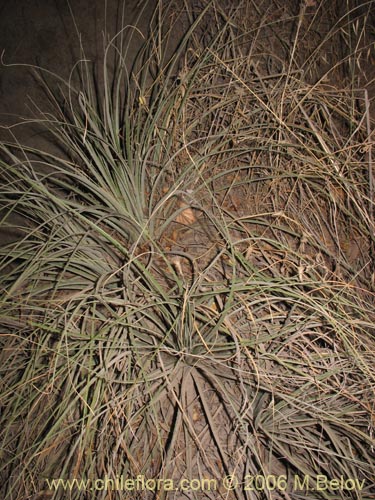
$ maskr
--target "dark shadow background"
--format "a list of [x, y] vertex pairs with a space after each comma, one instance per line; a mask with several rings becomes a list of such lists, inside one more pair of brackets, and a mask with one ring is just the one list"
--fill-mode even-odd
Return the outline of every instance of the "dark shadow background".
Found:
[[[67, 0], [3, 0], [0, 4], [0, 51], [3, 55], [0, 70], [0, 123], [3, 127], [19, 122], [19, 117], [29, 117], [33, 114], [31, 101], [42, 106], [46, 96], [27, 65], [36, 65], [47, 69], [63, 78], [68, 79], [74, 64], [84, 56], [98, 66], [103, 59], [103, 46], [124, 26], [129, 26], [129, 35], [132, 31], [128, 55], [129, 61], [134, 57], [142, 43], [142, 34], [131, 26], [136, 26], [143, 34], [147, 34], [147, 29], [156, 1], [152, 0]], [[24, 128], [17, 127], [17, 137], [21, 136], [22, 140], [28, 140], [31, 129], [19, 131]], [[5, 130], [1, 130], [0, 139], [4, 138]]]

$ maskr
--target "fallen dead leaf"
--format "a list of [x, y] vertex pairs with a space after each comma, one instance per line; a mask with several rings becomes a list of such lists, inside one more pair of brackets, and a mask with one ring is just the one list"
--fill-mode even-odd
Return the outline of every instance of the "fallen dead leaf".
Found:
[[196, 222], [196, 217], [191, 207], [188, 206], [185, 202], [181, 201], [179, 201], [178, 206], [183, 209], [176, 217], [176, 222], [177, 222], [184, 225], [190, 225]]

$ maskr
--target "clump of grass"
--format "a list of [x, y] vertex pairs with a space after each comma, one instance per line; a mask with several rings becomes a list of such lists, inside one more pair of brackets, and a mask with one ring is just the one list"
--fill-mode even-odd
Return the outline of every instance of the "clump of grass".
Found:
[[[211, 1], [196, 19], [191, 12], [191, 27], [170, 60], [162, 58], [165, 11], [157, 11], [156, 23], [131, 75], [123, 65], [121, 36], [107, 46], [118, 55], [114, 76], [104, 64], [104, 93], [96, 94], [87, 68], [80, 88], [67, 81], [61, 95], [50, 92], [57, 111], [41, 118], [67, 155], [61, 157], [14, 143], [2, 145], [2, 220], [4, 226], [16, 215], [22, 219], [21, 237], [1, 249], [2, 311], [2, 456], [3, 498], [22, 498], [47, 490], [45, 478], [133, 478], [141, 474], [147, 479], [213, 478], [217, 487], [211, 498], [248, 498], [249, 476], [284, 477], [289, 498], [311, 498], [309, 491], [293, 491], [293, 477], [311, 477], [310, 487], [315, 487], [317, 475], [364, 480], [363, 490], [339, 491], [342, 498], [368, 498], [373, 494], [374, 454], [373, 293], [371, 259], [373, 239], [371, 168], [365, 94], [309, 82], [286, 60], [279, 73], [269, 72], [261, 35], [278, 22], [264, 18], [249, 30], [240, 7], [229, 12]], [[180, 498], [181, 491], [131, 491], [132, 498]], [[68, 493], [75, 499], [92, 498], [91, 484]], [[235, 474], [239, 486], [229, 494], [221, 479], [229, 474]], [[95, 491], [95, 498], [124, 498], [124, 491]], [[272, 488], [258, 488], [252, 498], [275, 498]], [[314, 498], [337, 498], [337, 491], [314, 491]], [[207, 498], [208, 491], [188, 491], [189, 498]], [[50, 493], [53, 498], [67, 498], [61, 487]], [[210, 33], [208, 20], [216, 20]]]

